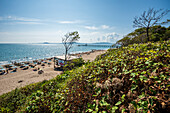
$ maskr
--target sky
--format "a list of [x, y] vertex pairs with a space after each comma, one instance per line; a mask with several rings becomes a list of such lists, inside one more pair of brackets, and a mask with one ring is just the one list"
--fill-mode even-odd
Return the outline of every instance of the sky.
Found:
[[[111, 42], [113, 43], [122, 38], [129, 33], [135, 30], [133, 27], [133, 21], [135, 16], [140, 16], [143, 12], [148, 10], [150, 8], [160, 9], [161, 8], [165, 9], [169, 9], [170, 0], [0, 0], [0, 43], [38, 43], [43, 42], [60, 43], [65, 34], [69, 32], [78, 31], [80, 38], [79, 42], [89, 43], [90, 42]], [[170, 18], [170, 13], [163, 18], [165, 20]]]

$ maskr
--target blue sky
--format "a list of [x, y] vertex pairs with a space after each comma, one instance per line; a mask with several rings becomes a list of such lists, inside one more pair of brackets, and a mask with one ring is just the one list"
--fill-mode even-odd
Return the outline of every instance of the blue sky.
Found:
[[[170, 2], [169, 0], [0, 0], [0, 43], [25, 43], [46, 42], [44, 41], [51, 42], [61, 42], [61, 38], [68, 32], [74, 31], [78, 31], [80, 35], [80, 42], [91, 42], [110, 41], [114, 42], [120, 39], [124, 36], [130, 32], [134, 31], [133, 24], [133, 20], [135, 16], [139, 16], [142, 12], [151, 8], [159, 9], [161, 8], [168, 9]], [[169, 14], [162, 19], [166, 19], [170, 18]]]

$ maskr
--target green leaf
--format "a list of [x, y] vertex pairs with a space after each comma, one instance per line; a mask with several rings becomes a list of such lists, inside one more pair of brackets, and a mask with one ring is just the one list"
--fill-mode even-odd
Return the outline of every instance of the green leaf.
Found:
[[112, 108], [112, 112], [115, 113], [115, 111], [119, 108], [117, 106], [113, 106]]
[[140, 99], [146, 96], [142, 94], [142, 95], [137, 96], [140, 98]]
[[104, 107], [105, 106], [109, 105], [105, 100], [103, 103]]
[[115, 104], [116, 106], [121, 104], [123, 102], [119, 101]]
[[131, 91], [135, 90], [137, 87], [137, 85], [132, 85]]
[[96, 105], [95, 111], [98, 112], [98, 105]]
[[150, 97], [149, 101], [152, 107], [153, 103], [153, 99], [151, 98]]
[[146, 71], [144, 71], [140, 74], [146, 74]]
[[87, 109], [86, 112], [93, 112], [93, 110], [91, 109]]
[[145, 64], [149, 64], [151, 62], [147, 61], [146, 60]]
[[156, 81], [159, 83], [161, 83], [161, 80]]
[[123, 101], [125, 98], [125, 94], [123, 94], [121, 98]]
[[157, 98], [153, 96], [152, 98], [156, 100]]
[[135, 73], [131, 73], [131, 75], [129, 76], [135, 77], [136, 74]]
[[97, 91], [97, 96], [101, 93], [101, 89], [99, 89], [98, 93]]
[[124, 113], [126, 109], [124, 107], [121, 112], [122, 113]]

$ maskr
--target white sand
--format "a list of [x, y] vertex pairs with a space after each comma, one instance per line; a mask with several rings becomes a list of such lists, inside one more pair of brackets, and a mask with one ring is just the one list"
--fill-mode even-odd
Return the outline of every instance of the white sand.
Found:
[[[30, 68], [26, 70], [22, 70], [19, 68], [18, 67], [17, 72], [12, 73], [8, 73], [7, 75], [0, 75], [0, 95], [4, 94], [5, 93], [9, 92], [15, 89], [15, 88], [19, 88], [27, 85], [33, 83], [39, 82], [45, 80], [49, 80], [53, 78], [62, 73], [62, 71], [54, 71], [54, 64], [51, 60], [52, 65], [51, 63], [50, 68], [46, 63], [45, 66], [43, 66], [37, 65], [36, 68], [40, 68], [45, 72], [41, 74], [38, 74], [38, 71], [33, 71], [33, 68]], [[103, 51], [98, 51], [90, 52], [89, 54], [85, 53], [83, 55], [83, 53], [81, 54], [83, 59], [86, 61], [91, 60], [89, 61], [93, 61], [96, 57], [97, 56], [104, 53], [105, 52], [107, 51], [105, 50], [101, 50]]]

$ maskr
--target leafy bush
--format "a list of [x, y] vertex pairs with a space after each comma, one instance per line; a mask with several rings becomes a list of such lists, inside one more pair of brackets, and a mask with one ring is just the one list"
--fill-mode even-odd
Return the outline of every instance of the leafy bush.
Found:
[[123, 47], [119, 49], [110, 49], [107, 53], [100, 56], [93, 62], [85, 66], [75, 70], [72, 76], [75, 76], [72, 81], [68, 85], [68, 92], [65, 97], [66, 99], [65, 111], [68, 112], [121, 112], [168, 112], [169, 108], [168, 100], [169, 98], [169, 87], [168, 83], [169, 79], [169, 66], [170, 56], [169, 52], [170, 48], [169, 41], [165, 42], [159, 43], [136, 44], [130, 45], [127, 47]]
[[81, 58], [77, 58], [79, 59], [73, 59], [72, 61], [68, 61], [64, 66], [63, 69], [64, 71], [73, 69], [74, 68], [79, 67], [84, 64], [85, 64], [85, 61]]

